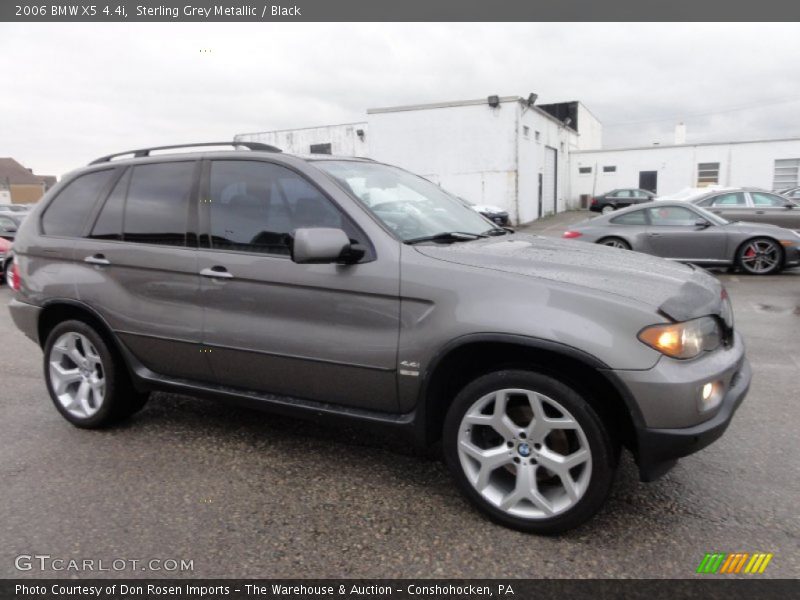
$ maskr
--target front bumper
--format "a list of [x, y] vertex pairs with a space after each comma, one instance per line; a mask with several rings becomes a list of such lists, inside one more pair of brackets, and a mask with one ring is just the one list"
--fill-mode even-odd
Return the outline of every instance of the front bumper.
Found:
[[637, 430], [637, 459], [641, 481], [653, 481], [671, 469], [679, 458], [697, 452], [720, 438], [729, 425], [735, 412], [748, 392], [752, 376], [751, 368], [748, 361], [744, 359], [738, 372], [734, 375], [717, 412], [711, 419], [692, 427], [671, 429], [641, 428]]
[[[744, 342], [739, 334], [735, 332], [732, 346], [715, 351], [692, 361], [680, 361], [664, 357], [651, 369], [643, 371], [615, 371], [624, 384], [631, 400], [640, 411], [640, 419], [635, 420], [635, 453], [642, 481], [652, 481], [668, 471], [680, 457], [693, 453], [709, 445], [723, 434], [736, 410], [748, 391], [752, 375], [750, 366], [745, 355]], [[720, 399], [712, 409], [703, 411], [700, 405], [700, 393], [705, 383], [712, 383], [719, 391]]]
[[800, 265], [800, 245], [795, 245], [793, 246], [784, 246], [784, 251], [785, 255], [784, 264], [785, 267], [791, 267]]

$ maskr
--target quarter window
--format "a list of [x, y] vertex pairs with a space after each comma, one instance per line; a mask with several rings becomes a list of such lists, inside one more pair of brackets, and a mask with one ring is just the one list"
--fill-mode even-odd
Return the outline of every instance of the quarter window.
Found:
[[625, 225], [646, 225], [646, 216], [644, 210], [638, 210], [618, 216], [610, 220], [611, 223]]
[[264, 162], [227, 160], [212, 162], [210, 181], [210, 198], [211, 244], [212, 248], [283, 255], [289, 255], [294, 229], [321, 227], [343, 229], [351, 239], [357, 240], [362, 237], [353, 224], [314, 186], [304, 178], [284, 167]]
[[122, 240], [123, 218], [123, 214], [125, 202], [125, 198], [130, 180], [130, 169], [117, 183], [105, 203], [92, 230], [90, 237], [95, 239], [118, 240]]
[[137, 166], [133, 168], [124, 214], [123, 240], [144, 243], [182, 246], [186, 245], [186, 235], [189, 204], [196, 162], [168, 162]]
[[80, 236], [100, 194], [110, 181], [114, 170], [107, 169], [88, 173], [78, 177], [70, 182], [66, 186], [50, 204], [45, 211], [42, 218], [42, 228], [44, 233], [48, 235], [75, 237]]

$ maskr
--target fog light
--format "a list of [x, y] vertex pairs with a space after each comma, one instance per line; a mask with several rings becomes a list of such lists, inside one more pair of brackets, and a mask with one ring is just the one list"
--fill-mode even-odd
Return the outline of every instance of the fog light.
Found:
[[707, 382], [701, 388], [700, 393], [699, 408], [700, 412], [706, 412], [717, 407], [721, 401], [723, 386], [720, 382]]

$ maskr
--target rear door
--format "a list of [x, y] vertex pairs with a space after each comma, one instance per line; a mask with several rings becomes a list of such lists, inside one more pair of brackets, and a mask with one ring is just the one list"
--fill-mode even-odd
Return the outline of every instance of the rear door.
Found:
[[[304, 175], [285, 166], [263, 161], [220, 159], [207, 162], [204, 180], [203, 227], [210, 234], [201, 239], [199, 270], [202, 274], [202, 295], [205, 311], [203, 345], [219, 383], [239, 388], [388, 412], [397, 410], [396, 371], [399, 330], [399, 251], [377, 254], [362, 231], [330, 197]], [[290, 258], [290, 241], [295, 228], [331, 227], [341, 229], [369, 251], [359, 264], [295, 264]]]
[[77, 275], [79, 299], [99, 312], [125, 345], [144, 366], [157, 374], [192, 379], [208, 379], [209, 367], [199, 348], [202, 319], [202, 309], [199, 301], [200, 279], [198, 274], [195, 227], [192, 222], [196, 220], [195, 196], [200, 162], [191, 160], [144, 164], [130, 167], [116, 183], [99, 211], [87, 237], [76, 244], [75, 259], [83, 271]]
[[800, 207], [797, 203], [779, 195], [763, 192], [749, 192], [750, 197], [753, 205], [752, 215], [748, 217], [748, 220], [755, 222], [772, 224], [791, 229], [800, 229]]
[[727, 233], [723, 227], [711, 225], [707, 227], [699, 227], [696, 223], [703, 219], [701, 215], [686, 207], [680, 206], [668, 205], [644, 209], [647, 213], [649, 222], [647, 236], [651, 252], [658, 256], [690, 262], [724, 262], [728, 260], [727, 241]]

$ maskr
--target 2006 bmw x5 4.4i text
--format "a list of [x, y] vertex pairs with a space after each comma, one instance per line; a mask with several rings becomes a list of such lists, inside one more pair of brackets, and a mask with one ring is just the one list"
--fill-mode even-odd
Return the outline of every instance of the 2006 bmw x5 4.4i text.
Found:
[[83, 428], [100, 428], [137, 412], [153, 389], [207, 396], [329, 421], [342, 418], [405, 432], [418, 444], [442, 442], [445, 458], [464, 494], [493, 520], [524, 531], [555, 533], [574, 527], [596, 514], [608, 495], [622, 446], [632, 450], [644, 481], [659, 477], [681, 457], [704, 447], [721, 436], [749, 387], [751, 372], [724, 287], [705, 271], [641, 254], [526, 235], [498, 227], [433, 184], [404, 170], [365, 159], [287, 155], [267, 145], [250, 143], [235, 148], [152, 153], [153, 148], [105, 157], [62, 178], [24, 222], [14, 244], [11, 312], [18, 327], [44, 349], [44, 378], [55, 406], [68, 421]]

